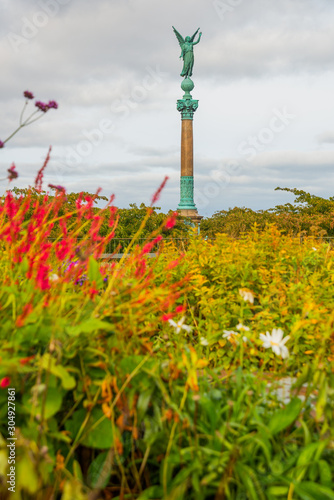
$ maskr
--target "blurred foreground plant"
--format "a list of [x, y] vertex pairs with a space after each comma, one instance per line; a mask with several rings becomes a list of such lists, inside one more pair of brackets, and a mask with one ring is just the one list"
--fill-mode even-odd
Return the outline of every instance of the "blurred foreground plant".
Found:
[[56, 101], [51, 100], [47, 103], [40, 101], [36, 101], [35, 104], [36, 110], [31, 113], [28, 117], [24, 117], [29, 101], [33, 99], [34, 97], [33, 93], [25, 90], [23, 94], [26, 100], [20, 115], [18, 127], [3, 141], [0, 140], [0, 148], [3, 148], [6, 143], [24, 127], [29, 125], [38, 120], [50, 109], [57, 109], [58, 105]]

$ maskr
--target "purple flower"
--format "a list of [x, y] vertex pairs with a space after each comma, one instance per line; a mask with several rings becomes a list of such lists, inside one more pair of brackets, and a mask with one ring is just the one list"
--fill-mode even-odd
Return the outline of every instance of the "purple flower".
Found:
[[58, 107], [58, 106], [57, 102], [52, 100], [53, 101], [49, 101], [48, 105], [47, 103], [48, 108], [52, 109], [51, 108], [57, 109]]
[[25, 91], [24, 93], [24, 97], [26, 97], [28, 99], [33, 99], [34, 97], [33, 93], [29, 91]]
[[62, 186], [58, 185], [48, 184], [48, 188], [49, 187], [56, 190], [60, 191], [65, 192], [65, 188]]
[[36, 101], [35, 104], [35, 106], [43, 112], [45, 112], [49, 109], [48, 105], [40, 101]]
[[64, 270], [67, 271], [71, 269], [78, 264], [78, 261], [71, 261], [67, 268]]
[[4, 146], [4, 144], [1, 140], [0, 142], [0, 148], [3, 148]]

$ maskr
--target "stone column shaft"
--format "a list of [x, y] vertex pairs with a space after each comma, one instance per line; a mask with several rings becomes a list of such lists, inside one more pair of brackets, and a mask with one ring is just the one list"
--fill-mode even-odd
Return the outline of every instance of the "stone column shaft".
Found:
[[181, 176], [193, 176], [193, 121], [189, 119], [182, 120], [181, 141]]

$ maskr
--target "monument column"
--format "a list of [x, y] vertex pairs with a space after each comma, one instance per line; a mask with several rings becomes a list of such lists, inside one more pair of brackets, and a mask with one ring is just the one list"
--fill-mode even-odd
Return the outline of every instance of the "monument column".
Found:
[[195, 86], [190, 78], [186, 78], [181, 82], [181, 87], [185, 93], [182, 99], [177, 100], [177, 108], [181, 115], [181, 167], [180, 190], [180, 202], [178, 206], [181, 215], [189, 217], [198, 216], [197, 210], [194, 201], [194, 184], [193, 161], [193, 115], [198, 106], [198, 101], [192, 99], [190, 92]]
[[181, 114], [181, 166], [180, 189], [180, 202], [177, 209], [181, 216], [188, 217], [195, 223], [199, 223], [202, 217], [198, 215], [197, 209], [194, 200], [194, 179], [193, 156], [193, 116], [198, 106], [198, 100], [194, 100], [190, 92], [194, 89], [194, 84], [191, 78], [194, 61], [193, 48], [200, 40], [201, 32], [197, 41], [194, 41], [199, 28], [192, 37], [184, 38], [173, 28], [180, 45], [182, 51], [181, 56], [184, 62], [183, 69], [181, 75], [184, 78], [181, 84], [181, 88], [184, 92], [183, 98], [177, 101], [177, 109]]

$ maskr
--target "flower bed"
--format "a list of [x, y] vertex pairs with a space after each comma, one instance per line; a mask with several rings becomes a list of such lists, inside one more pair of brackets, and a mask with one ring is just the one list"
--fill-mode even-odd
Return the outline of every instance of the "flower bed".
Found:
[[[98, 261], [113, 233], [101, 238], [97, 233], [104, 213], [116, 224], [117, 214], [110, 203], [97, 219], [91, 209], [93, 199], [83, 199], [77, 205], [77, 224], [67, 227], [66, 194], [61, 189], [52, 201], [46, 197], [42, 206], [28, 195], [18, 199], [9, 194], [1, 201], [1, 337], [0, 394], [2, 413], [0, 464], [3, 499], [8, 491], [5, 478], [9, 472], [6, 416], [9, 389], [15, 392], [15, 489], [17, 498], [51, 499], [126, 498], [229, 498], [308, 498], [312, 490], [332, 499], [333, 447], [333, 372], [332, 311], [333, 291], [332, 250], [327, 244], [301, 243], [283, 236], [272, 225], [261, 235], [255, 231], [237, 242], [222, 235], [210, 243], [194, 235], [183, 255], [168, 242], [154, 259], [144, 258], [153, 243], [137, 247], [134, 240], [127, 256], [119, 262]], [[62, 205], [64, 212], [60, 219], [63, 239], [49, 242], [47, 237]], [[272, 380], [294, 377], [289, 397], [283, 396]], [[81, 224], [89, 224], [87, 239], [75, 239]], [[24, 222], [24, 212], [33, 208], [31, 220]], [[150, 241], [161, 239], [156, 232]], [[172, 218], [163, 226], [173, 226]]]
[[[184, 249], [162, 238], [176, 225], [176, 213], [157, 223], [145, 242], [138, 245], [166, 179], [158, 190], [144, 215], [142, 206], [135, 234], [120, 261], [101, 259], [116, 231], [118, 216], [112, 197], [103, 210], [93, 210], [98, 194], [70, 197], [62, 186], [49, 185], [56, 193], [51, 197], [41, 191], [43, 175], [51, 151], [36, 178], [34, 189], [8, 191], [0, 200], [0, 311], [1, 315], [0, 380], [0, 497], [27, 500], [159, 499], [170, 500], [214, 500], [333, 499], [334, 443], [334, 350], [333, 337], [334, 281], [333, 248], [328, 244], [307, 238], [304, 243], [283, 234], [273, 225], [266, 225], [260, 233], [256, 226], [237, 240], [220, 233], [213, 242], [191, 234]], [[47, 104], [37, 101], [33, 121], [58, 105], [52, 100]], [[14, 165], [8, 169], [9, 182], [18, 175]], [[1, 146], [30, 121], [21, 115], [20, 127]], [[158, 246], [155, 257], [147, 260], [147, 255]], [[26, 90], [26, 105], [34, 95]]]

